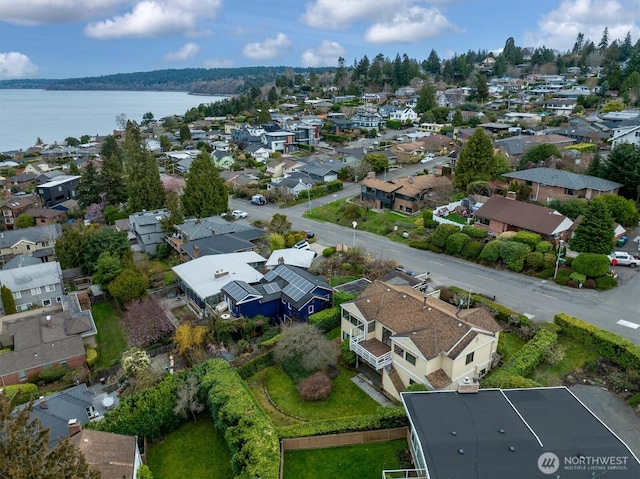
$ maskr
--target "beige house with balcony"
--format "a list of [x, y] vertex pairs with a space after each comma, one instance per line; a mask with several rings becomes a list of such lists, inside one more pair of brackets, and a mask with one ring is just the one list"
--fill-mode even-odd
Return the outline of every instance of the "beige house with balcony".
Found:
[[426, 295], [406, 285], [397, 285], [376, 281], [366, 288], [356, 300], [341, 305], [341, 340], [350, 342], [350, 349], [356, 353], [359, 361], [364, 361], [381, 374], [383, 389], [391, 396], [399, 399], [401, 392], [413, 383], [421, 383], [431, 390], [454, 390], [462, 379], [482, 377], [492, 368], [497, 359], [497, 349], [500, 326], [486, 308], [459, 309], [439, 299], [439, 291]]

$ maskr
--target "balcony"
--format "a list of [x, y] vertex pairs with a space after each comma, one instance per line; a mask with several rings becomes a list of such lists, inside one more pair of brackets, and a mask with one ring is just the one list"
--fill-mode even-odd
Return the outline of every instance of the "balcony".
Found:
[[350, 344], [350, 350], [352, 351], [377, 370], [379, 370], [392, 363], [392, 353], [391, 348], [378, 340], [377, 339], [365, 340], [365, 336], [364, 333], [356, 336], [351, 335]]
[[422, 479], [428, 479], [428, 477], [425, 470], [415, 469], [402, 469], [400, 470], [384, 470], [382, 473], [382, 479], [407, 479], [411, 478]]

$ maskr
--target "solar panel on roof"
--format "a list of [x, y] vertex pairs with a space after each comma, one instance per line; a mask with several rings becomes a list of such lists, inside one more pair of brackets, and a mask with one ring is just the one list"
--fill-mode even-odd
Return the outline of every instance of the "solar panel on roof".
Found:
[[277, 292], [282, 291], [281, 290], [280, 286], [276, 283], [269, 283], [265, 285], [264, 286], [265, 291], [269, 294], [273, 294]]
[[278, 276], [275, 272], [275, 270], [271, 270], [267, 272], [267, 273], [264, 277], [264, 278], [267, 282], [271, 282], [278, 278]]
[[242, 287], [235, 282], [232, 282], [224, 286], [225, 293], [226, 291], [234, 300], [239, 301], [245, 298], [248, 294]]

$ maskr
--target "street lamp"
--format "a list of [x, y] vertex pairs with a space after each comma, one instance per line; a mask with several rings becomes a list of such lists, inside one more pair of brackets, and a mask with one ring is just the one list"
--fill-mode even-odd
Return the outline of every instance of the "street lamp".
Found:
[[[311, 213], [311, 204], [310, 191], [310, 187], [309, 187], [307, 188], [306, 188], [308, 195], [308, 202], [309, 216]], [[299, 183], [302, 185], [304, 184], [302, 181], [302, 179], [299, 179]], [[308, 185], [303, 185], [306, 186]]]
[[353, 221], [352, 223], [353, 231], [353, 246], [355, 249], [356, 243], [356, 234], [357, 221]]
[[560, 239], [559, 243], [557, 257], [553, 279], [555, 280], [557, 276], [559, 264], [561, 257], [562, 245], [563, 247], [564, 241]]

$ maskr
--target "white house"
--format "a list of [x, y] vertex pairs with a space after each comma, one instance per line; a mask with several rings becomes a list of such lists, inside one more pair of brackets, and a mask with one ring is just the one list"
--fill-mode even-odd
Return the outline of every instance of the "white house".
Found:
[[612, 148], [614, 148], [620, 144], [626, 143], [636, 145], [640, 145], [640, 125], [633, 126], [625, 127], [615, 129], [613, 135], [611, 139]]
[[417, 120], [418, 116], [414, 109], [410, 107], [406, 108], [399, 108], [394, 111], [390, 112], [389, 118], [392, 120], [395, 120], [403, 122]]

